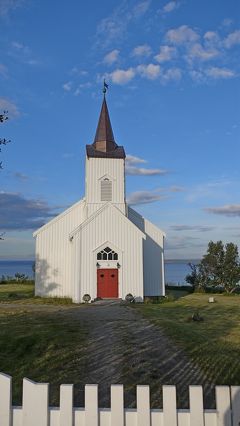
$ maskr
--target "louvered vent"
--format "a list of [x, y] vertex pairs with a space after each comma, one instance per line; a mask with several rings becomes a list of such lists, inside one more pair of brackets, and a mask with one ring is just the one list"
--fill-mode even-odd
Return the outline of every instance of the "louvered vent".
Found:
[[101, 201], [112, 201], [112, 182], [107, 178], [105, 178], [105, 179], [101, 181]]

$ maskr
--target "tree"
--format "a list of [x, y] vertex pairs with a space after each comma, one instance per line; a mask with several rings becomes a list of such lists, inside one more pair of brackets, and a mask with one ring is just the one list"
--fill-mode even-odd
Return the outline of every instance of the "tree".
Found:
[[[3, 123], [8, 120], [8, 114], [7, 116], [8, 112], [7, 111], [3, 111], [2, 115], [1, 113], [0, 116], [0, 123]], [[0, 138], [0, 146], [3, 145], [5, 145], [11, 141], [4, 138]], [[2, 166], [2, 161], [0, 161], [0, 169], [4, 168]], [[0, 148], [0, 153], [1, 151], [1, 146]]]
[[[3, 111], [3, 114], [0, 114], [0, 123], [3, 123], [8, 120], [8, 114], [7, 116], [8, 112], [7, 111]], [[1, 151], [1, 145], [5, 145], [10, 142], [10, 141], [4, 138], [1, 138], [0, 136], [0, 153]], [[3, 240], [4, 233], [0, 232], [0, 240]], [[2, 161], [0, 161], [0, 169], [2, 169], [3, 168], [2, 163]]]
[[229, 243], [225, 245], [220, 241], [215, 242], [209, 241], [207, 252], [198, 265], [189, 264], [192, 272], [186, 276], [186, 281], [195, 288], [201, 288], [205, 289], [208, 287], [212, 287], [223, 286], [226, 292], [231, 293], [237, 289], [240, 283], [240, 263], [237, 244]]
[[236, 245], [232, 243], [228, 243], [225, 247], [225, 255], [223, 267], [224, 271], [223, 272], [223, 279], [225, 291], [230, 293], [234, 292], [237, 288], [240, 280], [240, 265], [238, 249], [237, 245]]

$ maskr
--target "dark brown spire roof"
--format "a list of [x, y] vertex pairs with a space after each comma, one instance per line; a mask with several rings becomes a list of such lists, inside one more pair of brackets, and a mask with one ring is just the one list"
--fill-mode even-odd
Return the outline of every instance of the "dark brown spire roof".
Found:
[[108, 109], [106, 101], [105, 96], [104, 97], [101, 110], [97, 128], [95, 137], [94, 142], [94, 148], [100, 151], [106, 152], [114, 150], [116, 146], [110, 120]]
[[95, 137], [93, 145], [87, 145], [87, 157], [118, 158], [125, 158], [124, 148], [117, 145], [115, 141], [110, 120], [107, 104], [106, 100], [104, 95], [103, 101], [97, 128]]

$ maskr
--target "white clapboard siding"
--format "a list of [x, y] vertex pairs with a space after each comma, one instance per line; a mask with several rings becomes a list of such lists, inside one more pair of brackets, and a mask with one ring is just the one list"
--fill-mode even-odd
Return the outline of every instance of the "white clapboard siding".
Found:
[[128, 217], [140, 230], [146, 234], [146, 238], [143, 243], [143, 251], [144, 273], [144, 296], [165, 296], [165, 287], [164, 264], [164, 239], [165, 235], [163, 231], [149, 221], [144, 218], [132, 208], [128, 206]]
[[99, 211], [95, 213], [94, 218], [90, 218], [81, 225], [73, 234], [72, 242], [73, 264], [73, 281], [76, 285], [73, 300], [80, 303], [84, 294], [90, 294], [93, 299], [97, 297], [97, 269], [96, 265], [98, 248], [105, 242], [119, 254], [119, 297], [124, 299], [129, 292], [142, 300], [144, 295], [143, 288], [143, 246], [142, 241], [146, 236], [113, 205], [107, 202]]
[[63, 213], [58, 216], [41, 228], [34, 234], [36, 238], [36, 260], [35, 287], [36, 295], [43, 296], [72, 297], [72, 274], [71, 244], [69, 240], [69, 236], [70, 232], [82, 223], [85, 219], [85, 201], [83, 200], [74, 205]]
[[60, 385], [60, 407], [48, 407], [48, 384], [35, 383], [27, 379], [23, 379], [23, 407], [11, 407], [11, 377], [0, 373], [0, 426], [7, 426], [240, 426], [240, 387], [216, 386], [216, 409], [208, 410], [203, 408], [203, 394], [201, 386], [189, 386], [189, 398], [190, 406], [189, 410], [176, 408], [176, 386], [163, 386], [163, 409], [150, 409], [150, 386], [137, 386], [136, 391], [137, 409], [124, 409], [124, 391], [122, 385], [111, 385], [111, 407], [103, 409], [98, 406], [98, 385], [85, 385], [85, 407], [73, 407], [73, 385]]
[[112, 184], [112, 202], [119, 204], [125, 204], [125, 180], [124, 159], [98, 158], [86, 158], [86, 192], [85, 190], [87, 204], [98, 203], [105, 200], [101, 200], [101, 182], [104, 178], [108, 179]]

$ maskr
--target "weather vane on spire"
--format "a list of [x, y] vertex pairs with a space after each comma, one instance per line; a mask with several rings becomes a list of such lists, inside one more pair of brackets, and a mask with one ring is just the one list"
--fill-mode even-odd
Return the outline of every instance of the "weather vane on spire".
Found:
[[108, 84], [106, 82], [104, 78], [103, 85], [103, 91], [104, 97], [106, 93], [108, 88]]

